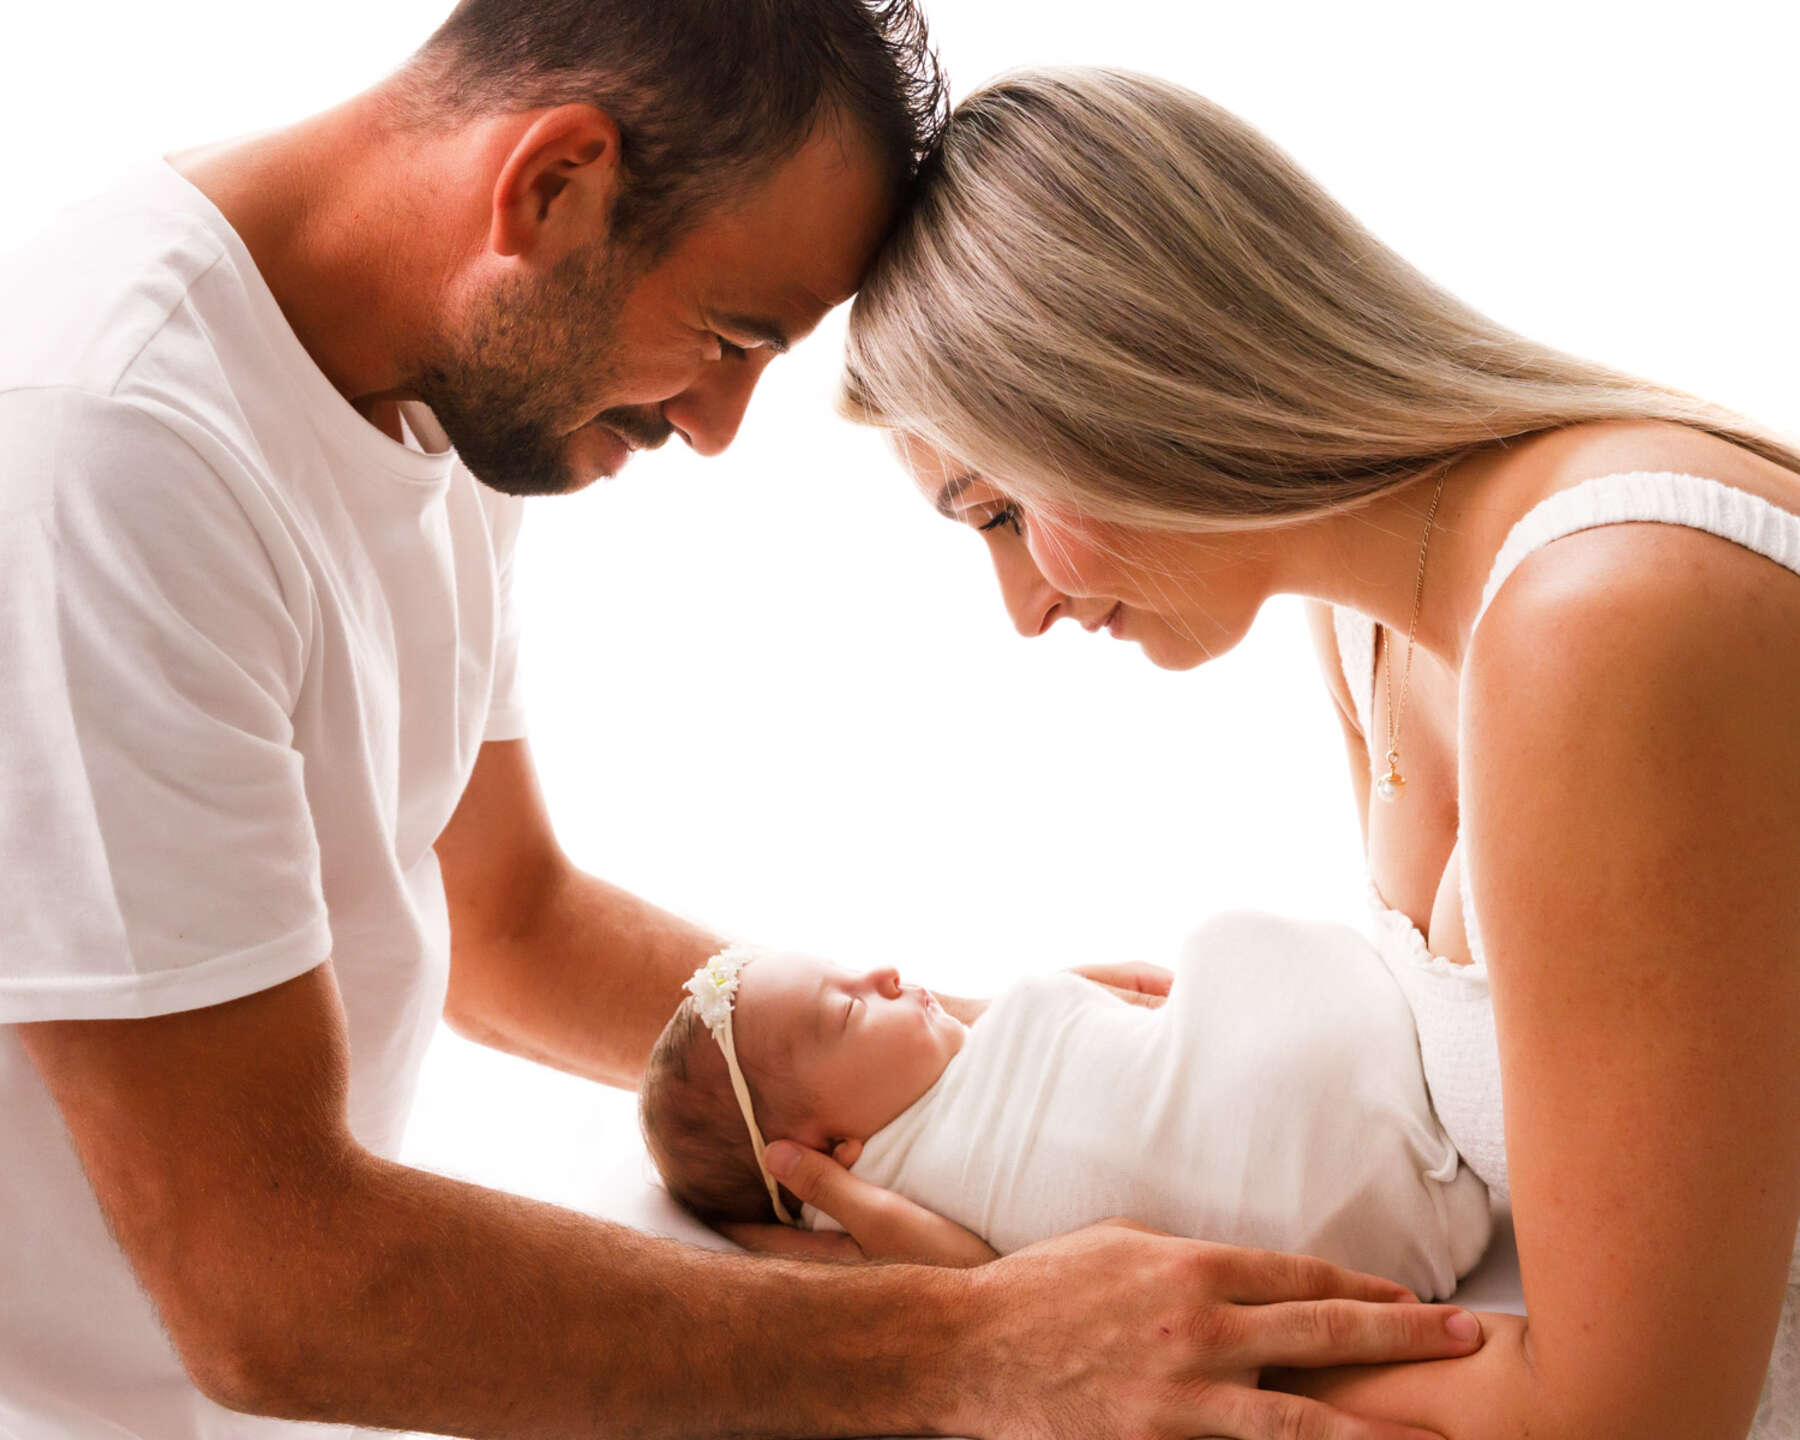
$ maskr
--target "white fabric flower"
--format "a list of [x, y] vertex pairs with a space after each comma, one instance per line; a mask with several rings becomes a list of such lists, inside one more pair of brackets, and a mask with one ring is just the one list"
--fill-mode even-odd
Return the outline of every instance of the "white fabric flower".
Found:
[[758, 953], [750, 946], [734, 945], [707, 960], [684, 985], [684, 989], [694, 996], [698, 1013], [712, 1035], [717, 1039], [730, 1022], [743, 969]]

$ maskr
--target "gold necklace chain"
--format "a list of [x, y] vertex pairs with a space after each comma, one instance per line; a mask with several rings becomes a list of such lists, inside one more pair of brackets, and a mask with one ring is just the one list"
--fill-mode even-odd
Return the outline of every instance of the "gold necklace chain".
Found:
[[1402, 717], [1410, 689], [1410, 676], [1415, 648], [1416, 631], [1421, 610], [1429, 543], [1437, 510], [1449, 472], [1447, 467], [1441, 473], [1427, 514], [1420, 552], [1399, 704], [1396, 709], [1393, 693], [1391, 669], [1391, 630], [1383, 647], [1383, 667], [1387, 706], [1387, 772], [1377, 780], [1376, 789], [1381, 799], [1390, 803], [1398, 801], [1403, 795], [1406, 782], [1398, 767], [1399, 755], [1397, 745]]

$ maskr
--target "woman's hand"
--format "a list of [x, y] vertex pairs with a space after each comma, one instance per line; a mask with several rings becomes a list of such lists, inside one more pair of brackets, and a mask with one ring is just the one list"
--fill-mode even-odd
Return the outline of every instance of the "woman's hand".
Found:
[[996, 1253], [977, 1236], [941, 1216], [847, 1172], [861, 1153], [860, 1141], [840, 1143], [832, 1158], [789, 1141], [776, 1141], [766, 1153], [770, 1169], [782, 1186], [844, 1227], [845, 1234], [815, 1233], [768, 1225], [734, 1225], [718, 1227], [723, 1234], [748, 1249], [791, 1257], [845, 1262], [867, 1260], [961, 1267], [980, 1265], [996, 1258]]
[[1172, 984], [1172, 973], [1163, 967], [1142, 963], [1133, 962], [1077, 967], [1070, 972], [1103, 986], [1128, 1002], [1150, 1008], [1159, 1008], [1169, 995]]

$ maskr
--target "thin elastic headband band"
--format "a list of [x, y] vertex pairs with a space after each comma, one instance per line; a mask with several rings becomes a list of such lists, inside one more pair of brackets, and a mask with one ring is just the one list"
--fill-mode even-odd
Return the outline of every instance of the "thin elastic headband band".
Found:
[[797, 1224], [780, 1197], [779, 1187], [766, 1162], [766, 1146], [754, 1115], [749, 1089], [736, 1054], [733, 1031], [733, 1012], [742, 969], [761, 953], [750, 946], [734, 945], [708, 959], [683, 986], [694, 997], [699, 1015], [719, 1045], [728, 1066], [732, 1087], [748, 1130], [759, 1170], [779, 1221], [787, 1226]]

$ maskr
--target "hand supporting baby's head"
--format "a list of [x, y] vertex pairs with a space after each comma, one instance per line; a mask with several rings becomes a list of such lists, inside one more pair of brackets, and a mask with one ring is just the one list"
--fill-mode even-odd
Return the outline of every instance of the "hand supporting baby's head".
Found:
[[[962, 1044], [967, 1030], [922, 987], [903, 984], [891, 968], [855, 975], [811, 957], [783, 953], [762, 955], [741, 969], [731, 1022], [735, 1050], [765, 1142], [786, 1139], [828, 1152], [845, 1140], [865, 1141], [929, 1090]], [[695, 997], [688, 997], [675, 1012], [652, 1052], [640, 1092], [640, 1117], [647, 1145], [672, 1195], [700, 1217], [715, 1221], [770, 1220], [773, 1210], [722, 1051], [704, 1021]]]

